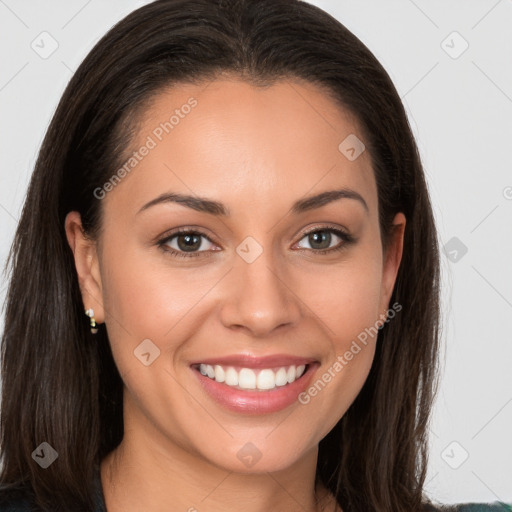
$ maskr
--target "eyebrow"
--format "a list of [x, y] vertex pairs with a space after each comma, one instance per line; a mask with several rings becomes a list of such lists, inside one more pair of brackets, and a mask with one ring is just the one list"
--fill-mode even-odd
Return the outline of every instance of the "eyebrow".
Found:
[[[223, 203], [209, 199], [200, 197], [169, 192], [162, 194], [141, 207], [137, 214], [149, 208], [158, 204], [173, 203], [177, 203], [200, 212], [211, 214], [217, 216], [227, 217], [231, 215], [230, 211]], [[299, 200], [294, 203], [291, 209], [292, 214], [298, 214], [318, 208], [337, 200], [344, 199], [350, 199], [358, 201], [363, 206], [367, 213], [369, 213], [369, 209], [367, 204], [363, 197], [357, 192], [347, 188], [335, 190], [326, 191], [316, 195], [307, 197]]]

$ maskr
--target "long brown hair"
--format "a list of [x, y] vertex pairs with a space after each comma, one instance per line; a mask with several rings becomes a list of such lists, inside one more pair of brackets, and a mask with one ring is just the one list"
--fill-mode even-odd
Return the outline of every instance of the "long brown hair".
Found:
[[[322, 87], [339, 105], [353, 114], [361, 124], [378, 189], [379, 220], [384, 251], [387, 247], [393, 216], [402, 211], [407, 219], [402, 260], [391, 300], [403, 306], [395, 318], [380, 330], [373, 366], [363, 388], [345, 415], [320, 443], [316, 478], [332, 492], [345, 512], [379, 511], [418, 512], [429, 501], [422, 491], [426, 475], [428, 422], [437, 384], [439, 329], [439, 253], [434, 219], [422, 165], [404, 107], [390, 77], [368, 48], [338, 21], [315, 6], [299, 0], [159, 0], [138, 9], [116, 24], [92, 49], [67, 86], [47, 132], [36, 163], [8, 261], [10, 275], [2, 343], [2, 388], [0, 422], [1, 469], [0, 482], [4, 489], [28, 487], [39, 506], [51, 510], [93, 510], [92, 487], [94, 468], [123, 438], [122, 385], [103, 325], [95, 336], [90, 333], [71, 252], [64, 233], [64, 216], [73, 209], [80, 213], [85, 231], [94, 238], [101, 226], [101, 203], [93, 192], [111, 177], [132, 137], [138, 113], [157, 92], [176, 83], [210, 81], [223, 72], [231, 72], [256, 85], [270, 84], [277, 80], [298, 77]], [[45, 441], [59, 453], [57, 462], [44, 469], [33, 461], [32, 452]]]

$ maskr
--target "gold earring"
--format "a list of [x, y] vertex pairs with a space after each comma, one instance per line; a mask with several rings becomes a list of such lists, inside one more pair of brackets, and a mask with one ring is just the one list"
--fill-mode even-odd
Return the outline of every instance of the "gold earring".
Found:
[[90, 321], [91, 333], [96, 334], [98, 331], [97, 325], [94, 316], [94, 312], [92, 308], [85, 310], [85, 314], [90, 318]]

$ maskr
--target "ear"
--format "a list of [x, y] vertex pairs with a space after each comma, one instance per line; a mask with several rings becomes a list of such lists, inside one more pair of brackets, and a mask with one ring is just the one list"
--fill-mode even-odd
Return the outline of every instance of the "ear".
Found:
[[384, 318], [389, 308], [389, 304], [395, 283], [398, 271], [402, 257], [404, 236], [406, 221], [404, 214], [400, 212], [396, 214], [393, 220], [393, 225], [390, 242], [384, 257], [383, 264], [383, 270], [381, 288], [380, 313], [382, 314], [381, 318]]
[[103, 323], [105, 318], [104, 311], [102, 287], [97, 250], [97, 246], [96, 242], [85, 236], [82, 226], [80, 214], [76, 210], [68, 213], [65, 219], [65, 230], [67, 239], [74, 256], [75, 266], [77, 271], [80, 288], [85, 309], [93, 309], [96, 323]]

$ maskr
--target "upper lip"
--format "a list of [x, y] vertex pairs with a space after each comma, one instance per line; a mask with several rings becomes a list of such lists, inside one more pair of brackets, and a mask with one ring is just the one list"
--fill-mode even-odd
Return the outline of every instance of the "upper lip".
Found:
[[213, 358], [203, 359], [196, 361], [191, 365], [206, 364], [210, 365], [235, 366], [258, 369], [261, 368], [269, 368], [283, 366], [296, 366], [309, 364], [317, 361], [313, 358], [301, 357], [283, 354], [278, 354], [263, 356], [255, 356], [248, 354], [235, 354]]

